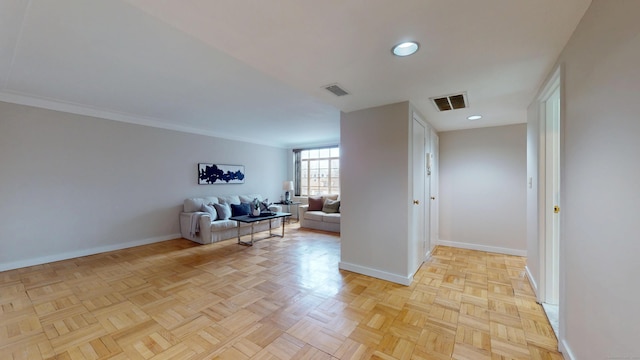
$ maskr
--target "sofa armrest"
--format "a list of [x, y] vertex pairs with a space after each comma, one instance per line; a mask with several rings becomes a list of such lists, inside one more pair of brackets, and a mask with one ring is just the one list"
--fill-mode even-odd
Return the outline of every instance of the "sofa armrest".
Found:
[[191, 213], [181, 212], [179, 218], [181, 236], [184, 238], [191, 239], [192, 238], [190, 222]]
[[199, 222], [200, 228], [200, 236], [202, 240], [202, 242], [206, 244], [211, 242], [212, 241], [211, 234], [211, 215], [208, 213], [204, 213], [204, 214], [200, 216]]
[[299, 215], [298, 213], [299, 219], [305, 218], [304, 217], [305, 214], [308, 210], [309, 205], [307, 204], [303, 204], [305, 205], [299, 205], [298, 209]]
[[282, 206], [274, 204], [270, 205], [269, 206], [269, 210], [273, 212], [282, 212]]
[[204, 212], [181, 212], [179, 218], [180, 226], [180, 230], [182, 237], [191, 240], [195, 240], [199, 231], [199, 219]]

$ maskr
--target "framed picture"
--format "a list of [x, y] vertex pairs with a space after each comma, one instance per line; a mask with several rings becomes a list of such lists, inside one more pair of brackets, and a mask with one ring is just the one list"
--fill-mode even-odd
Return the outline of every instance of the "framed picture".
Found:
[[244, 166], [240, 165], [212, 164], [210, 163], [198, 163], [198, 184], [202, 185], [219, 184], [244, 184], [245, 173]]

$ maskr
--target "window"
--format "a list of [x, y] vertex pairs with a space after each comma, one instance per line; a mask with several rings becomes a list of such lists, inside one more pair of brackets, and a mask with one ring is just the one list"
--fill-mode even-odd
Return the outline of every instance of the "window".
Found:
[[339, 194], [340, 189], [339, 184], [339, 147], [329, 147], [331, 148], [307, 149], [294, 150], [296, 173], [296, 188], [295, 192], [297, 196], [310, 196], [322, 194]]

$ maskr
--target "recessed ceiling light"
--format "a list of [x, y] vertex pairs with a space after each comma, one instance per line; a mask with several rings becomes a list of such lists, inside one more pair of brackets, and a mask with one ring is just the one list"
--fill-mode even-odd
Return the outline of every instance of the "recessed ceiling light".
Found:
[[396, 45], [392, 48], [392, 52], [394, 55], [402, 57], [411, 55], [418, 51], [420, 45], [416, 42], [411, 41], [409, 42], [404, 42]]
[[473, 115], [466, 118], [469, 120], [478, 120], [482, 118], [482, 116], [480, 115]]

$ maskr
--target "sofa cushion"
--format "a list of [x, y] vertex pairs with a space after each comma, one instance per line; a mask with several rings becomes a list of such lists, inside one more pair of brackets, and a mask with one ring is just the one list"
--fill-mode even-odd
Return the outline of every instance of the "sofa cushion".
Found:
[[321, 211], [324, 204], [324, 200], [322, 196], [318, 197], [310, 197], [308, 198], [308, 202], [309, 208], [308, 206], [308, 211]]
[[200, 198], [188, 198], [190, 199], [185, 199], [183, 207], [184, 207], [184, 212], [196, 212], [201, 211], [202, 206], [204, 202], [204, 199]]
[[305, 211], [304, 217], [305, 219], [310, 220], [323, 221], [323, 216], [326, 214], [321, 211], [307, 211], [306, 213]]
[[329, 213], [323, 215], [322, 219], [324, 222], [333, 223], [340, 223], [340, 219], [341, 217], [339, 213]]
[[203, 197], [204, 201], [203, 204], [212, 204], [219, 203], [218, 198], [214, 196]]
[[201, 210], [201, 211], [206, 212], [210, 214], [210, 218], [214, 220], [217, 219], [217, 212], [215, 208], [214, 204], [209, 205], [205, 204], [203, 204]]
[[219, 202], [217, 197], [205, 197], [201, 198], [191, 198], [185, 199], [183, 207], [185, 212], [197, 212], [202, 210], [201, 207], [204, 204], [214, 204]]
[[221, 221], [216, 221], [211, 223], [211, 231], [217, 231], [229, 229], [238, 227], [237, 226], [237, 222], [232, 220], [219, 220]]
[[326, 213], [337, 213], [339, 212], [340, 202], [339, 200], [332, 200], [328, 198], [324, 200], [324, 205], [323, 203], [322, 211]]
[[228, 220], [231, 215], [231, 209], [229, 205], [227, 204], [214, 204], [214, 206], [216, 210], [218, 215], [217, 220]]
[[258, 194], [249, 194], [245, 195], [239, 195], [239, 198], [240, 202], [247, 203], [252, 203], [254, 199], [258, 198], [258, 201], [262, 201], [262, 195]]
[[327, 195], [323, 195], [323, 199], [338, 200], [339, 196], [338, 194], [331, 194]]
[[218, 196], [218, 199], [220, 203], [229, 204], [239, 204], [241, 203], [240, 199], [238, 195], [225, 195], [223, 196]]
[[231, 212], [232, 216], [241, 216], [250, 214], [251, 210], [251, 205], [248, 203], [242, 203], [240, 204], [231, 204], [230, 206], [231, 208]]

